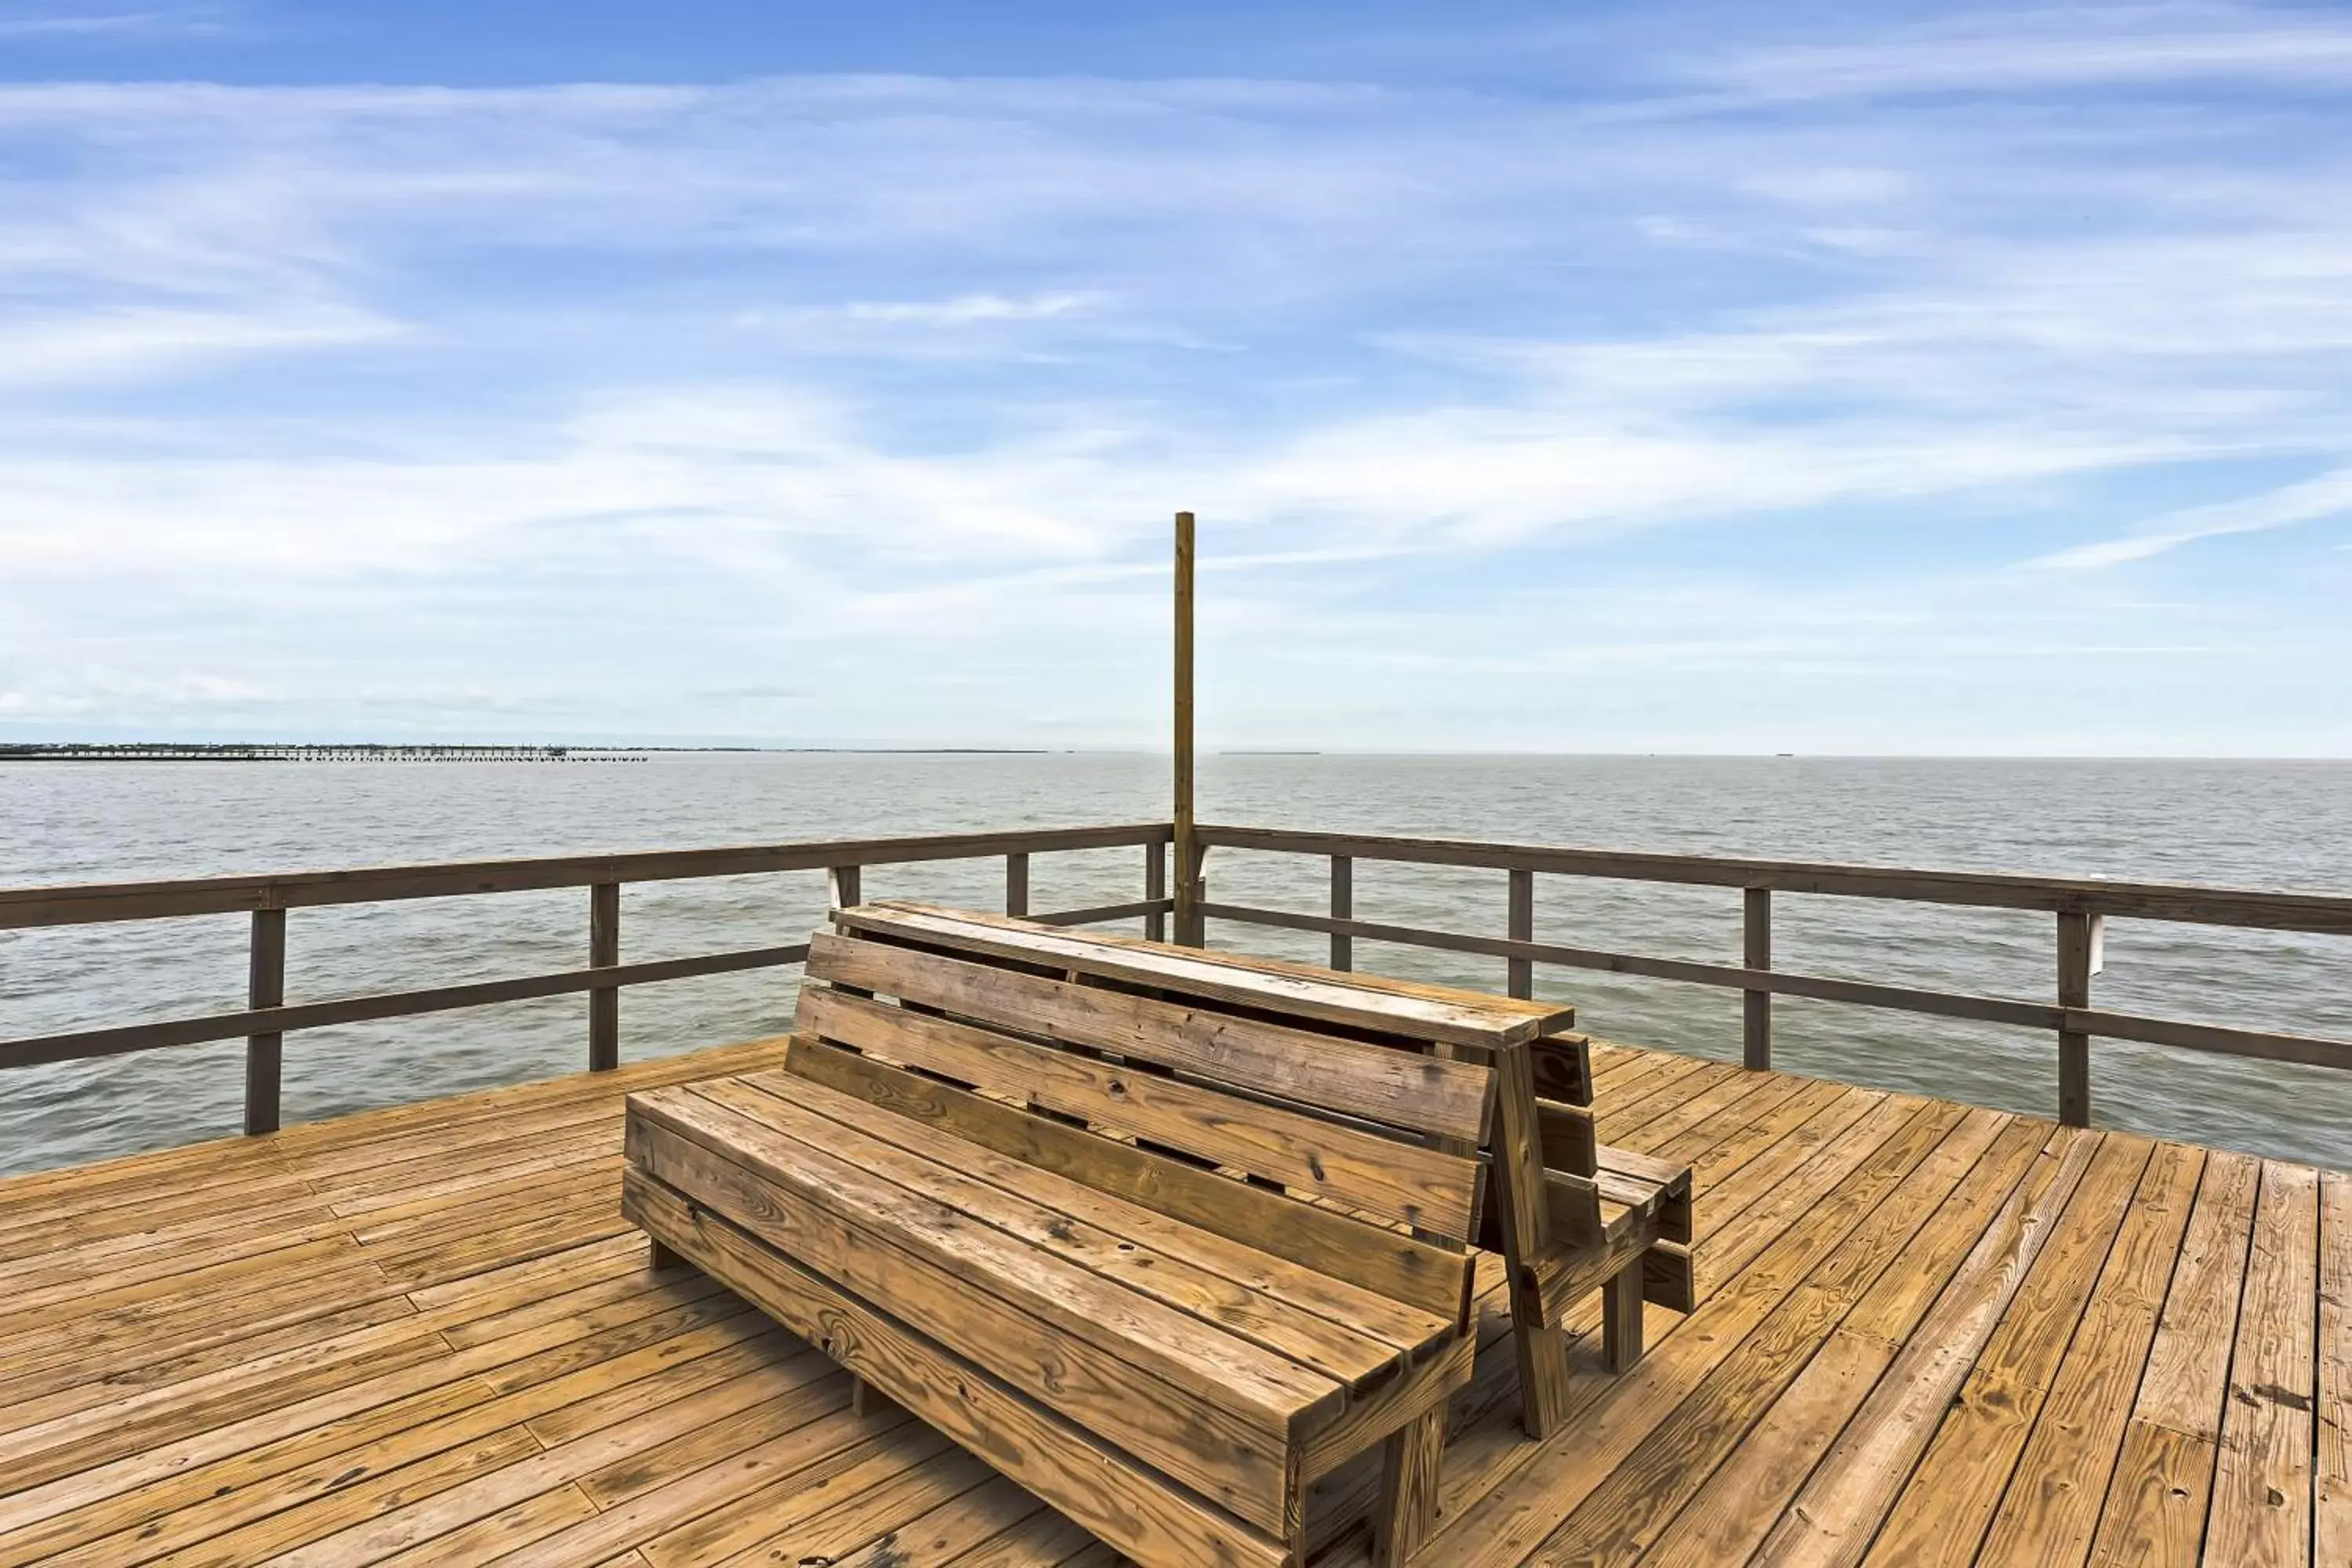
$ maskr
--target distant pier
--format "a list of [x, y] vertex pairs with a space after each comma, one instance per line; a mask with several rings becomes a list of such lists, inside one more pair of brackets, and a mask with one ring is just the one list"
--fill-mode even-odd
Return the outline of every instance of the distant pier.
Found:
[[123, 742], [104, 743], [0, 744], [0, 761], [125, 762], [502, 763], [578, 762], [646, 762], [645, 752], [556, 745], [362, 743], [318, 744]]

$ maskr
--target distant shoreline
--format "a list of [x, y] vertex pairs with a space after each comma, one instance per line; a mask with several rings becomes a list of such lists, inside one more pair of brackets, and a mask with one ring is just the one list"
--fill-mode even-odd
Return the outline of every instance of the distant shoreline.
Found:
[[0, 743], [0, 762], [288, 762], [436, 763], [646, 762], [652, 753], [766, 755], [770, 754], [1052, 755], [1046, 748], [830, 746], [761, 747], [733, 746], [631, 746], [356, 742], [154, 742], [61, 743]]

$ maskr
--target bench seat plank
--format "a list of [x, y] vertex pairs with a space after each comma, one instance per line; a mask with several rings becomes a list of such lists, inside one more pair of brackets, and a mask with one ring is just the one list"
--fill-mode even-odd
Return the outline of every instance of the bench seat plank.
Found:
[[[1184, 1385], [1158, 1374], [1185, 1361], [1139, 1335], [1123, 1340], [1097, 1322], [1084, 1338], [1069, 1325], [1081, 1317], [1036, 1287], [1057, 1273], [1076, 1281], [1071, 1297], [1108, 1296], [1091, 1277], [970, 1222], [944, 1227], [961, 1257], [952, 1264], [916, 1250], [942, 1232], [932, 1224], [869, 1229], [848, 1223], [793, 1188], [818, 1172], [794, 1173], [799, 1155], [785, 1141], [707, 1103], [675, 1117], [671, 1106], [646, 1106], [633, 1130], [632, 1165], [700, 1207], [719, 1215], [851, 1294], [921, 1325], [927, 1337], [1271, 1533], [1282, 1530], [1290, 1424], [1313, 1405], [1278, 1414], [1264, 1409], [1264, 1389], [1240, 1370], [1222, 1391], [1196, 1367]], [[1258, 1348], [1225, 1335], [1238, 1363], [1270, 1361]], [[1137, 1298], [1135, 1317], [1166, 1322], [1179, 1315]], [[690, 1125], [729, 1145], [723, 1153], [674, 1129]], [[1339, 1384], [1317, 1377], [1330, 1406], [1344, 1404]], [[1196, 1349], [1208, 1336], [1193, 1324], [1174, 1332]], [[1008, 1284], [1025, 1299], [1013, 1302], [995, 1291]]]
[[845, 993], [810, 986], [800, 996], [800, 1028], [996, 1092], [1019, 1096], [1059, 1112], [1114, 1123], [1137, 1134], [1455, 1239], [1466, 1237], [1473, 1220], [1479, 1177], [1476, 1162], [1433, 1149], [1418, 1148], [1271, 1107], [1248, 1107], [1230, 1097], [1177, 1080], [1025, 1043], [977, 1026], [898, 1008]]
[[941, 1354], [924, 1334], [864, 1302], [719, 1215], [703, 1210], [639, 1169], [625, 1171], [622, 1210], [631, 1222], [880, 1389], [887, 1396], [1112, 1546], [1141, 1562], [1199, 1564], [1205, 1568], [1293, 1568], [1295, 1560], [1284, 1542], [1165, 1485], [1125, 1455], [983, 1371]]
[[[1124, 1215], [1078, 1199], [1076, 1184], [1048, 1177], [1064, 1188], [1057, 1205], [981, 1180], [969, 1157], [956, 1169], [934, 1157], [951, 1151], [907, 1147], [926, 1135], [927, 1129], [903, 1126], [891, 1136], [864, 1120], [883, 1117], [822, 1086], [772, 1073], [761, 1082], [724, 1081], [702, 1086], [698, 1092], [772, 1129], [855, 1159], [898, 1183], [1004, 1232], [1019, 1242], [1042, 1249], [1356, 1389], [1394, 1373], [1399, 1355], [1423, 1347], [1399, 1347], [1205, 1271], [1129, 1228], [1107, 1229], [1097, 1219], [1118, 1222]], [[1450, 1327], [1429, 1319], [1424, 1342], [1443, 1336]]]
[[1442, 1136], [1481, 1143], [1488, 1133], [1491, 1076], [1472, 1066], [1118, 991], [1013, 971], [915, 949], [820, 935], [812, 940], [809, 969], [828, 980], [1075, 1045], [1147, 1059], [1175, 1069], [1200, 1071], [1227, 1085], [1286, 1098], [1297, 1094], [1297, 1062], [1307, 1055], [1318, 1063], [1313, 1087], [1318, 1105]]
[[[795, 1061], [795, 1070], [755, 1072], [738, 1081], [764, 1092], [796, 1100], [832, 1119], [1108, 1234], [1136, 1242], [1143, 1249], [1212, 1281], [1221, 1300], [1228, 1291], [1264, 1295], [1415, 1360], [1451, 1337], [1456, 1326], [1452, 1317], [1424, 1310], [1102, 1191], [1093, 1186], [952, 1135], [929, 1122], [878, 1107], [862, 1096], [831, 1087], [815, 1076], [800, 1075], [806, 1063]], [[791, 1046], [796, 1057], [838, 1049], [803, 1037]], [[1207, 1314], [1231, 1329], [1241, 1325], [1213, 1306]]]
[[834, 911], [836, 922], [852, 930], [887, 936], [898, 934], [992, 956], [1055, 966], [1145, 986], [1171, 988], [1244, 1005], [1274, 1005], [1285, 1012], [1365, 1029], [1463, 1045], [1518, 1044], [1573, 1021], [1573, 1009], [1463, 994], [1458, 1000], [1374, 990], [1328, 976], [1238, 965], [1214, 958], [1197, 958], [1147, 943], [1129, 943], [1094, 934], [1074, 936], [1018, 922], [904, 901], [890, 901]]
[[1016, 1240], [898, 1179], [906, 1173], [895, 1151], [862, 1136], [828, 1150], [753, 1121], [688, 1086], [644, 1094], [641, 1117], [739, 1164], [754, 1165], [761, 1178], [854, 1226], [887, 1228], [891, 1242], [968, 1276], [971, 1282], [1031, 1310], [1083, 1342], [1118, 1349], [1172, 1385], [1220, 1400], [1238, 1416], [1269, 1431], [1286, 1431], [1301, 1414], [1340, 1400], [1337, 1382]]

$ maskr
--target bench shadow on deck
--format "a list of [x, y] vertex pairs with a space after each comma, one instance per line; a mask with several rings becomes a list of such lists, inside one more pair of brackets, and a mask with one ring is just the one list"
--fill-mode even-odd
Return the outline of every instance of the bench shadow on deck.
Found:
[[[712, 1563], [1016, 1565], [1110, 1562], [1087, 1538], [921, 1427], [888, 1411], [853, 1415], [845, 1377], [691, 1272], [653, 1273], [618, 1208], [622, 1092], [772, 1063], [782, 1046], [762, 1043], [0, 1183], [0, 1565], [416, 1562], [672, 1565]], [[1577, 1416], [1548, 1445], [1522, 1437], [1505, 1319], [1487, 1275], [1478, 1378], [1455, 1404], [1431, 1564], [1850, 1563], [2352, 1563], [2352, 1177], [1596, 1042], [1600, 1136], [1695, 1165], [1700, 1308], [1689, 1318], [1650, 1308], [1651, 1356], [1622, 1378], [1600, 1368], [1597, 1301], [1574, 1323]], [[1370, 1472], [1336, 1475], [1318, 1511], [1318, 1564], [1361, 1563]]]

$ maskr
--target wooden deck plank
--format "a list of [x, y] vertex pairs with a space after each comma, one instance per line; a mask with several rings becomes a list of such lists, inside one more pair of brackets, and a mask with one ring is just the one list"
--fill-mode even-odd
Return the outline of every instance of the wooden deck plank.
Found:
[[2330, 1172], [2321, 1175], [2317, 1384], [2314, 1562], [2321, 1563], [2352, 1562], [2352, 1175]]
[[2007, 1117], [1978, 1110], [1953, 1121], [1940, 1142], [1738, 1347], [1693, 1388], [1687, 1397], [1590, 1492], [1530, 1560], [1536, 1563], [1632, 1562], [1654, 1545], [1682, 1506], [1745, 1438], [1752, 1423], [1779, 1398], [1843, 1318], [1990, 1148]]
[[1864, 1560], [1866, 1564], [1965, 1564], [1972, 1562], [2008, 1486], [2059, 1364], [2073, 1340], [2149, 1161], [2147, 1142], [2109, 1133], [2100, 1146], [2025, 1279], [1980, 1350]]
[[[854, 1565], [1113, 1568], [1097, 1543], [898, 1410], [856, 1416], [832, 1364], [691, 1269], [656, 1270], [616, 1212], [622, 1094], [778, 1064], [776, 1040], [0, 1183], [0, 1568], [358, 1561], [661, 1568], [820, 1555]], [[1481, 1364], [1453, 1406], [1439, 1540], [1418, 1562], [1488, 1568], [1635, 1557], [1646, 1564], [1856, 1561], [1885, 1525], [1882, 1555], [2052, 1564], [2352, 1561], [2347, 1447], [2352, 1177], [2043, 1123], [1595, 1041], [1596, 1116], [1623, 1148], [1692, 1163], [1703, 1299], [1691, 1317], [1650, 1310], [1651, 1357], [1622, 1379], [1572, 1348], [1569, 1423], [1548, 1446], [1525, 1439], [1494, 1259], [1477, 1271]], [[1309, 1526], [1319, 1568], [1369, 1562], [1360, 1514], [1373, 1477], [1357, 1465], [1318, 1482]], [[1599, 1304], [1583, 1302], [1565, 1324], [1573, 1347], [1593, 1343]]]
[[2052, 1383], [1998, 1515], [1977, 1558], [1979, 1568], [2070, 1568], [2086, 1559], [2168, 1285], [2171, 1279], [2202, 1169], [2202, 1152], [2170, 1143], [2156, 1147], [2063, 1361]]
[[[1816, 1180], [1787, 1182], [1766, 1204], [1788, 1222], [1754, 1268], [1704, 1302], [1677, 1332], [1667, 1334], [1633, 1371], [1610, 1382], [1572, 1418], [1558, 1441], [1519, 1457], [1488, 1489], [1445, 1510], [1453, 1521], [1431, 1541], [1434, 1559], [1465, 1568], [1498, 1568], [1525, 1562], [1554, 1527], [1620, 1463], [1909, 1173], [1959, 1118], [1958, 1108], [1887, 1103], [1873, 1113], [1876, 1125], [1823, 1151], [1811, 1166]], [[1458, 1479], [1449, 1473], [1444, 1485], [1453, 1492]]]
[[[844, 1378], [835, 1384], [811, 1385], [839, 1391], [841, 1398], [815, 1418], [803, 1420], [700, 1468], [664, 1472], [657, 1486], [601, 1500], [596, 1517], [520, 1546], [500, 1562], [500, 1568], [556, 1568], [590, 1562], [617, 1544], [651, 1542], [756, 1495], [782, 1496], [797, 1481], [804, 1489], [847, 1468], [879, 1431], [902, 1443], [929, 1438], [926, 1455], [945, 1451], [939, 1440], [904, 1416], [878, 1422], [849, 1413]], [[598, 1494], [583, 1481], [581, 1487], [595, 1500]]]
[[1709, 1568], [1747, 1561], [1862, 1403], [1926, 1310], [2032, 1163], [2047, 1134], [2044, 1127], [2011, 1118], [1979, 1161], [1895, 1257], [1740, 1445], [1719, 1466], [1654, 1543], [1643, 1562], [1665, 1568]]
[[1759, 1549], [1759, 1561], [1848, 1566], [1861, 1561], [1983, 1344], [1993, 1334], [2098, 1147], [2098, 1135], [2059, 1132], [2046, 1142], [2042, 1161], [2019, 1186], [1881, 1380]]
[[2194, 1564], [2201, 1551], [2260, 1174], [2258, 1160], [2215, 1152], [2207, 1154], [2198, 1193], [2109, 1486], [2091, 1556], [2095, 1564]]
[[2206, 1560], [2247, 1568], [2279, 1568], [2312, 1563], [2312, 1526], [2318, 1172], [2266, 1159], [2259, 1195], [2207, 1532]]
[[656, 1568], [679, 1568], [724, 1561], [838, 1505], [842, 1500], [953, 1451], [948, 1440], [918, 1420], [853, 1416], [841, 1446], [799, 1471], [765, 1481], [678, 1526], [659, 1531], [638, 1548]]
[[1610, 1146], [1636, 1152], [1650, 1152], [1670, 1143], [1680, 1143], [1698, 1127], [1713, 1124], [1719, 1128], [1718, 1136], [1726, 1136], [1800, 1086], [1799, 1082], [1764, 1074], [1736, 1071], [1637, 1127], [1624, 1130]]

